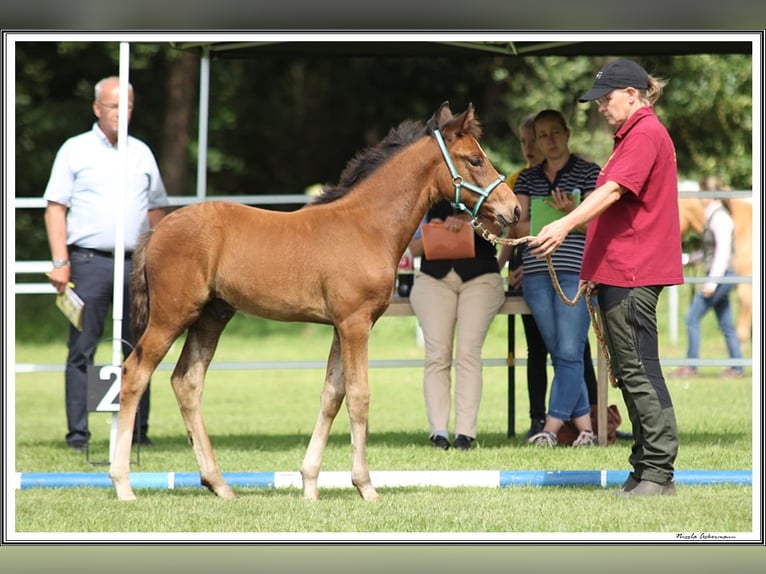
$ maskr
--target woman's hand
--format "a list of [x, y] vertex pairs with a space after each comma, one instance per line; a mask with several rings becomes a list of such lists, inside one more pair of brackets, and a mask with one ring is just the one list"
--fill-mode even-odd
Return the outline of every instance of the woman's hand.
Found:
[[572, 211], [576, 206], [575, 197], [573, 193], [561, 191], [557, 186], [551, 193], [550, 198], [547, 198], [543, 201], [549, 205], [561, 211], [566, 214]]

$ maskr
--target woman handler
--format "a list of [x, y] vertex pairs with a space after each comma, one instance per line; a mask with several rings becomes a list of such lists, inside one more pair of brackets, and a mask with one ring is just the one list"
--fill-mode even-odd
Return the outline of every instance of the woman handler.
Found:
[[612, 373], [623, 395], [633, 428], [634, 441], [629, 459], [633, 470], [616, 494], [627, 496], [675, 495], [674, 464], [678, 450], [678, 435], [673, 405], [660, 365], [656, 316], [658, 298], [664, 286], [683, 283], [680, 241], [667, 240], [680, 237], [677, 197], [677, 172], [674, 145], [666, 129], [654, 113], [653, 106], [667, 83], [650, 75], [635, 61], [617, 60], [606, 65], [596, 74], [592, 88], [578, 99], [581, 103], [596, 100], [600, 112], [615, 131], [613, 152], [600, 173], [594, 191], [573, 211], [544, 227], [530, 245], [538, 257], [548, 256], [556, 250], [573, 228], [589, 222], [580, 276], [581, 282], [596, 290], [602, 317]]

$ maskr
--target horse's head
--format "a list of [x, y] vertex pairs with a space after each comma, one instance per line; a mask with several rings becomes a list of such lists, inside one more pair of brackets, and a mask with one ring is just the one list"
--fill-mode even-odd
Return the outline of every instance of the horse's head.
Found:
[[682, 237], [692, 230], [701, 235], [705, 224], [705, 217], [704, 206], [699, 198], [695, 197], [691, 198], [681, 198], [678, 200], [679, 210], [680, 228]]
[[441, 150], [444, 161], [444, 168], [440, 171], [438, 187], [440, 194], [454, 205], [469, 213], [475, 218], [479, 217], [496, 223], [501, 227], [516, 225], [521, 215], [520, 204], [514, 193], [491, 163], [478, 142], [481, 132], [480, 126], [474, 115], [474, 108], [470, 103], [467, 110], [456, 116], [452, 116], [448, 102], [444, 102], [427, 123], [428, 132], [432, 133]]

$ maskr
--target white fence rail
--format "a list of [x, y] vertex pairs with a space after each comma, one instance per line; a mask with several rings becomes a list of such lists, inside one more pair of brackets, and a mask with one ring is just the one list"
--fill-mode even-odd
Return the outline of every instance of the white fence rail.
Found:
[[[169, 207], [179, 207], [203, 201], [223, 200], [253, 205], [302, 205], [311, 200], [311, 196], [304, 194], [287, 194], [281, 195], [219, 196], [204, 198], [193, 196], [169, 196]], [[31, 275], [42, 277], [51, 269], [50, 261], [15, 261], [14, 268], [17, 279], [15, 283], [15, 294], [55, 294], [55, 289], [47, 282], [18, 282], [18, 276]], [[279, 362], [259, 361], [257, 362], [212, 362], [210, 369], [220, 370], [308, 369], [324, 368], [324, 361], [289, 361]], [[751, 366], [752, 359], [716, 359], [698, 359], [691, 361], [684, 359], [663, 359], [663, 365], [670, 366], [688, 364], [699, 366]], [[723, 198], [752, 198], [752, 190], [739, 190], [737, 191], [713, 192], [679, 191], [679, 198], [704, 196]], [[675, 343], [679, 313], [677, 292], [678, 286], [669, 289], [669, 319], [671, 341]], [[370, 362], [370, 368], [395, 367], [423, 367], [422, 360], [383, 360]], [[63, 371], [64, 365], [36, 364], [16, 364], [16, 373]], [[15, 198], [15, 209], [45, 209], [46, 201], [41, 198]], [[751, 283], [753, 278], [747, 276], [732, 276], [719, 279], [720, 283]], [[483, 359], [484, 366], [508, 366], [508, 359]], [[685, 284], [699, 284], [705, 282], [705, 277], [685, 276]], [[163, 363], [157, 367], [161, 370], [172, 370], [173, 364]], [[516, 358], [515, 363], [522, 366], [526, 365], [526, 359]]]

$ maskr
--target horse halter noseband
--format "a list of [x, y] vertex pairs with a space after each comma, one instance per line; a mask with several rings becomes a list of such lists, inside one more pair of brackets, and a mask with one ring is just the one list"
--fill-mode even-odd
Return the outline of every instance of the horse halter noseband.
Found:
[[[496, 187], [505, 181], [505, 176], [499, 174], [496, 180], [483, 188], [466, 181], [459, 175], [445, 144], [443, 137], [437, 128], [433, 132], [451, 175], [453, 184], [455, 189], [455, 198], [451, 205], [469, 213], [475, 219], [484, 201]], [[479, 196], [473, 209], [469, 209], [460, 199], [461, 188], [465, 188], [475, 193]]]

